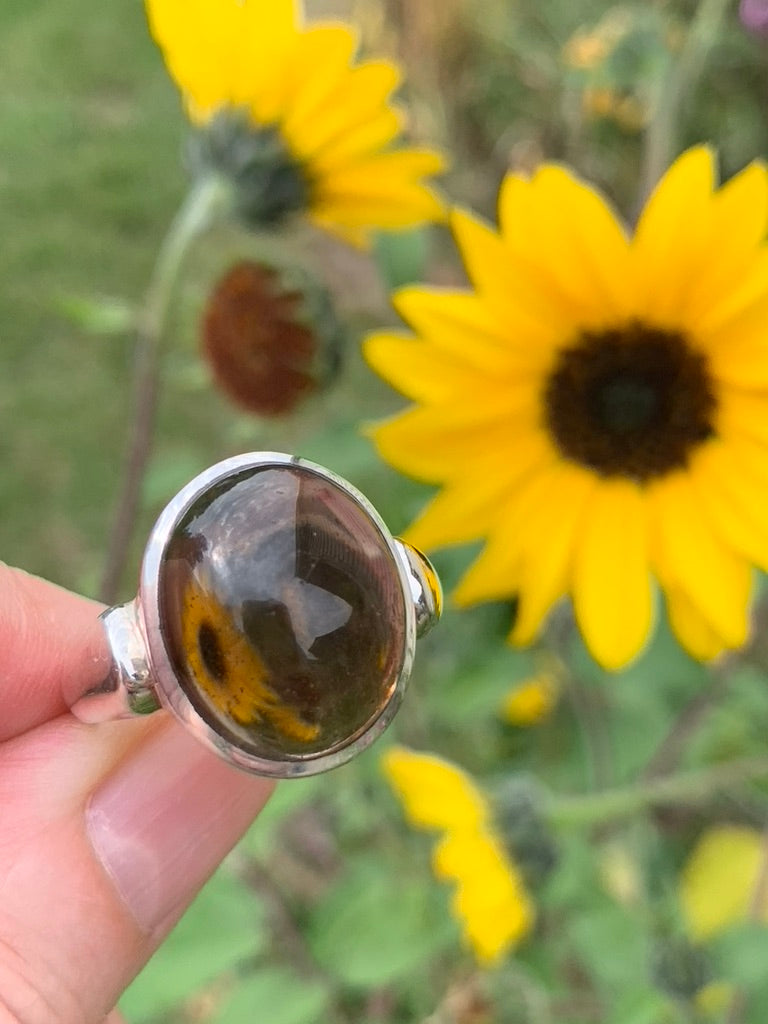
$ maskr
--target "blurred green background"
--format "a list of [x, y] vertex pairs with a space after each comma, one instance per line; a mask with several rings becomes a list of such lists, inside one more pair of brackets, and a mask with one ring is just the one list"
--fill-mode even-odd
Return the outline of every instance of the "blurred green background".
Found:
[[[534, 894], [541, 916], [536, 934], [500, 968], [482, 973], [462, 947], [448, 908], [450, 893], [430, 878], [428, 839], [411, 833], [378, 771], [379, 748], [326, 778], [283, 785], [268, 810], [123, 1001], [130, 1024], [189, 1022], [292, 1024], [519, 1024], [537, 1022], [649, 1024], [710, 1019], [671, 952], [680, 929], [676, 897], [680, 867], [704, 824], [714, 818], [762, 825], [767, 805], [759, 789], [710, 806], [557, 833], [558, 869]], [[186, 189], [180, 157], [185, 128], [177, 94], [149, 37], [139, 0], [112, 0], [108, 7], [87, 1], [5, 0], [0, 5], [0, 316], [3, 372], [0, 378], [0, 558], [87, 594], [97, 591], [130, 412], [134, 314], [148, 281], [158, 245]], [[364, 0], [308, 5], [312, 14], [344, 13], [360, 24], [365, 44], [399, 57], [407, 65], [414, 132], [448, 149], [454, 163], [445, 185], [452, 198], [492, 216], [495, 191], [507, 167], [530, 168], [544, 158], [563, 159], [604, 188], [631, 219], [642, 191], [648, 123], [661, 104], [698, 4], [682, 0], [617, 6], [583, 0]], [[664, 628], [644, 658], [620, 678], [605, 678], [570, 632], [563, 652], [576, 680], [551, 720], [539, 729], [516, 729], [499, 718], [500, 701], [536, 664], [536, 652], [515, 652], [504, 645], [510, 607], [500, 604], [456, 614], [422, 644], [407, 703], [392, 732], [401, 742], [447, 756], [489, 783], [536, 778], [558, 794], [626, 783], [643, 771], [680, 709], [720, 684], [680, 652]], [[258, 243], [233, 231], [208, 236], [195, 249], [164, 356], [161, 413], [123, 598], [130, 598], [145, 534], [165, 501], [196, 472], [226, 455], [262, 447], [291, 450], [326, 464], [364, 490], [395, 532], [411, 520], [429, 493], [380, 464], [359, 424], [399, 407], [401, 401], [365, 369], [353, 343], [333, 388], [285, 423], [266, 425], [237, 413], [212, 386], [198, 354], [197, 321], [213, 276], [229, 257]], [[711, 140], [720, 151], [724, 176], [768, 150], [768, 47], [742, 28], [730, 6], [696, 88], [683, 96], [672, 156], [691, 142]], [[449, 239], [437, 232], [381, 240], [369, 265], [338, 264], [338, 283], [369, 301], [344, 306], [354, 329], [392, 320], [373, 270], [390, 286], [417, 279], [461, 280]], [[734, 666], [726, 698], [714, 699], [683, 760], [692, 766], [763, 751], [768, 727], [768, 692], [763, 664], [752, 657]], [[738, 970], [768, 957], [766, 936], [748, 930], [712, 954], [751, 995], [749, 1020], [768, 1020], [768, 985], [761, 971]], [[615, 851], [636, 885], [629, 900], [616, 897], [604, 868]], [[469, 551], [452, 551], [436, 558], [448, 590], [467, 563]]]

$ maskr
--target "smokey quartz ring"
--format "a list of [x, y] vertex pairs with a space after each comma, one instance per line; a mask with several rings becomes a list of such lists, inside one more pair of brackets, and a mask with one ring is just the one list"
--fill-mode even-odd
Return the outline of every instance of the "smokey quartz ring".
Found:
[[197, 476], [172, 499], [158, 519], [144, 552], [138, 596], [132, 602], [109, 609], [102, 615], [113, 657], [112, 670], [104, 683], [81, 698], [71, 710], [86, 723], [142, 715], [166, 708], [191, 732], [230, 763], [254, 774], [283, 778], [314, 774], [338, 766], [369, 745], [388, 725], [400, 704], [411, 670], [416, 640], [440, 617], [441, 593], [438, 578], [424, 555], [392, 536], [369, 501], [349, 483], [319, 465], [283, 453], [258, 452], [227, 459]]

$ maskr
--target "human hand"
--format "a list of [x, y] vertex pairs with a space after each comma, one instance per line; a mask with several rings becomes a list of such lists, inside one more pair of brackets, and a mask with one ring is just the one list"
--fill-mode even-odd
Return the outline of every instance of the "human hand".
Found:
[[0, 1024], [116, 1024], [120, 1016], [110, 1013], [123, 990], [157, 948], [204, 882], [257, 815], [271, 793], [272, 783], [237, 772], [186, 735], [168, 714], [95, 726], [81, 724], [67, 711], [77, 698], [105, 678], [111, 661], [96, 604], [20, 571], [0, 565], [0, 977]]

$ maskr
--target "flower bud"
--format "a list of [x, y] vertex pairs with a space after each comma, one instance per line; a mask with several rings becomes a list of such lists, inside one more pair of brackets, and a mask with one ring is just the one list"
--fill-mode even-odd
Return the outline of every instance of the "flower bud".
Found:
[[307, 279], [302, 286], [288, 283], [277, 268], [261, 262], [241, 261], [224, 274], [211, 292], [204, 315], [202, 350], [217, 385], [233, 402], [248, 412], [265, 417], [278, 417], [290, 414], [308, 397], [328, 382], [338, 368], [340, 330], [327, 295], [320, 285]]

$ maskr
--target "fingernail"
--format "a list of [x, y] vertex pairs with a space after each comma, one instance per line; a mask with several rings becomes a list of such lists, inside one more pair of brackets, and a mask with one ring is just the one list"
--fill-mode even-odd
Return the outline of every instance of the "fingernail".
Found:
[[265, 779], [255, 779], [230, 767], [186, 734], [176, 723], [168, 723], [114, 771], [93, 795], [86, 810], [86, 824], [92, 846], [120, 895], [143, 931], [150, 933], [187, 904], [246, 829], [268, 798], [273, 785]]

